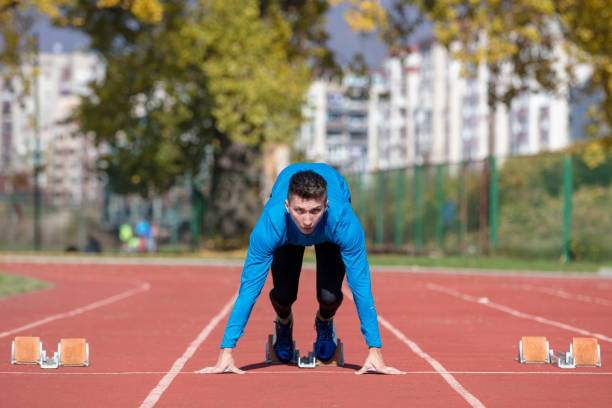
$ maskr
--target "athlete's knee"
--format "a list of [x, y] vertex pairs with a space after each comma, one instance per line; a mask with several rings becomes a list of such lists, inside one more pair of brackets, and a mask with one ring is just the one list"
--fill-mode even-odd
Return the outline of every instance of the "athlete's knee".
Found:
[[279, 293], [279, 291], [274, 288], [270, 291], [269, 296], [271, 301], [274, 306], [286, 307], [290, 307], [296, 300], [296, 295], [290, 295]]
[[339, 305], [342, 301], [342, 292], [334, 293], [326, 289], [321, 289], [318, 294], [318, 300], [320, 304], [327, 305], [334, 305], [338, 304]]

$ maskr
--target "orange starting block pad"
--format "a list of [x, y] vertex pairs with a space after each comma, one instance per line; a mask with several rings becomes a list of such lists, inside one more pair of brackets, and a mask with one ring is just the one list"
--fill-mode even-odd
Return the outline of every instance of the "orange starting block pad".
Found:
[[15, 337], [12, 343], [11, 364], [38, 364], [41, 368], [48, 369], [57, 368], [61, 366], [89, 366], [89, 346], [85, 339], [81, 338], [75, 339], [61, 339], [58, 345], [58, 351], [53, 353], [53, 357], [48, 357], [46, 351], [42, 349], [42, 343], [39, 337]]
[[43, 352], [42, 347], [42, 343], [39, 337], [15, 337], [12, 342], [11, 361], [12, 364], [40, 364], [42, 359]]
[[67, 339], [61, 339], [58, 345], [58, 355], [59, 365], [64, 366], [89, 366], [89, 346], [85, 338], [69, 338]]
[[523, 336], [519, 342], [519, 355], [518, 359], [520, 363], [550, 363], [552, 360], [553, 351], [549, 347], [549, 343], [546, 337], [532, 336]]
[[[313, 352], [309, 352], [307, 356], [300, 356], [300, 352], [295, 346], [295, 341], [294, 344], [294, 354], [288, 364], [294, 364], [301, 368], [314, 368], [318, 365], [325, 366], [344, 366], [343, 351], [343, 345], [339, 338], [336, 351], [330, 360], [324, 361], [317, 359]], [[273, 348], [274, 340], [272, 334], [268, 336], [266, 344], [266, 357], [265, 359], [266, 363], [277, 364], [284, 364], [278, 358]]]
[[570, 351], [567, 353], [560, 353], [558, 360], [558, 366], [562, 368], [589, 367], [601, 367], [601, 360], [600, 347], [596, 338], [574, 337], [571, 344], [569, 345]]

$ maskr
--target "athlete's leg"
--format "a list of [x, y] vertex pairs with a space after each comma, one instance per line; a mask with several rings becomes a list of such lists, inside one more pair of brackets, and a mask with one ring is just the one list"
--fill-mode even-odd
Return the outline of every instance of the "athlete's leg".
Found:
[[341, 287], [345, 274], [345, 266], [342, 260], [339, 246], [332, 243], [322, 243], [315, 246], [317, 269], [317, 297], [319, 304], [319, 308], [315, 321], [317, 336], [315, 343], [315, 355], [321, 360], [326, 361], [331, 359], [335, 353], [338, 343], [333, 322], [333, 317], [342, 302], [343, 298]]
[[299, 280], [302, 264], [304, 249], [302, 246], [288, 244], [276, 249], [273, 258], [271, 269], [273, 281], [273, 288], [269, 294], [272, 305], [280, 319], [287, 319], [291, 314], [291, 306], [295, 301], [297, 296]]
[[291, 311], [291, 307], [297, 297], [299, 278], [301, 270], [304, 246], [286, 245], [279, 248], [275, 251], [271, 268], [273, 279], [274, 288], [270, 291], [270, 300], [277, 314], [275, 321], [275, 328], [273, 344], [274, 351], [279, 359], [284, 362], [288, 362], [292, 359], [294, 352], [294, 344], [292, 336], [293, 322]]
[[316, 274], [317, 298], [319, 305], [319, 315], [323, 321], [333, 317], [343, 300], [343, 295], [341, 289], [345, 274], [345, 266], [340, 253], [340, 246], [328, 242], [315, 245], [317, 276]]

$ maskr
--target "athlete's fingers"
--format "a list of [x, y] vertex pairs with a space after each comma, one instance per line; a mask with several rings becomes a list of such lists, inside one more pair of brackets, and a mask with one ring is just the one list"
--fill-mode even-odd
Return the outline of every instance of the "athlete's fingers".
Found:
[[233, 365], [229, 367], [225, 370], [225, 372], [229, 372], [239, 374], [243, 374], [247, 373], [245, 371], [240, 369], [234, 365]]
[[358, 375], [363, 374], [370, 370], [374, 369], [370, 363], [366, 363], [357, 371], [354, 373]]
[[199, 373], [205, 374], [208, 373], [213, 373], [216, 368], [216, 366], [208, 366], [210, 367], [206, 367], [196, 372]]
[[379, 371], [379, 372], [383, 372], [385, 374], [405, 374], [407, 373], [396, 368], [388, 366], [387, 366], [385, 367], [384, 367], [383, 371]]

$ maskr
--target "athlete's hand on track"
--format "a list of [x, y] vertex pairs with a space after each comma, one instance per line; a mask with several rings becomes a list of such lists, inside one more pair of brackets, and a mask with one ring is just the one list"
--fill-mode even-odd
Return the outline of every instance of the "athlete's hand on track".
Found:
[[359, 370], [354, 373], [357, 374], [362, 374], [371, 371], [383, 374], [406, 374], [406, 373], [395, 368], [385, 365], [382, 355], [382, 351], [380, 348], [370, 347], [368, 356], [365, 361], [363, 366]]
[[232, 354], [232, 348], [222, 348], [217, 361], [216, 366], [207, 367], [199, 371], [199, 373], [225, 373], [227, 372], [239, 374], [245, 374], [245, 371], [238, 368], [235, 364]]

